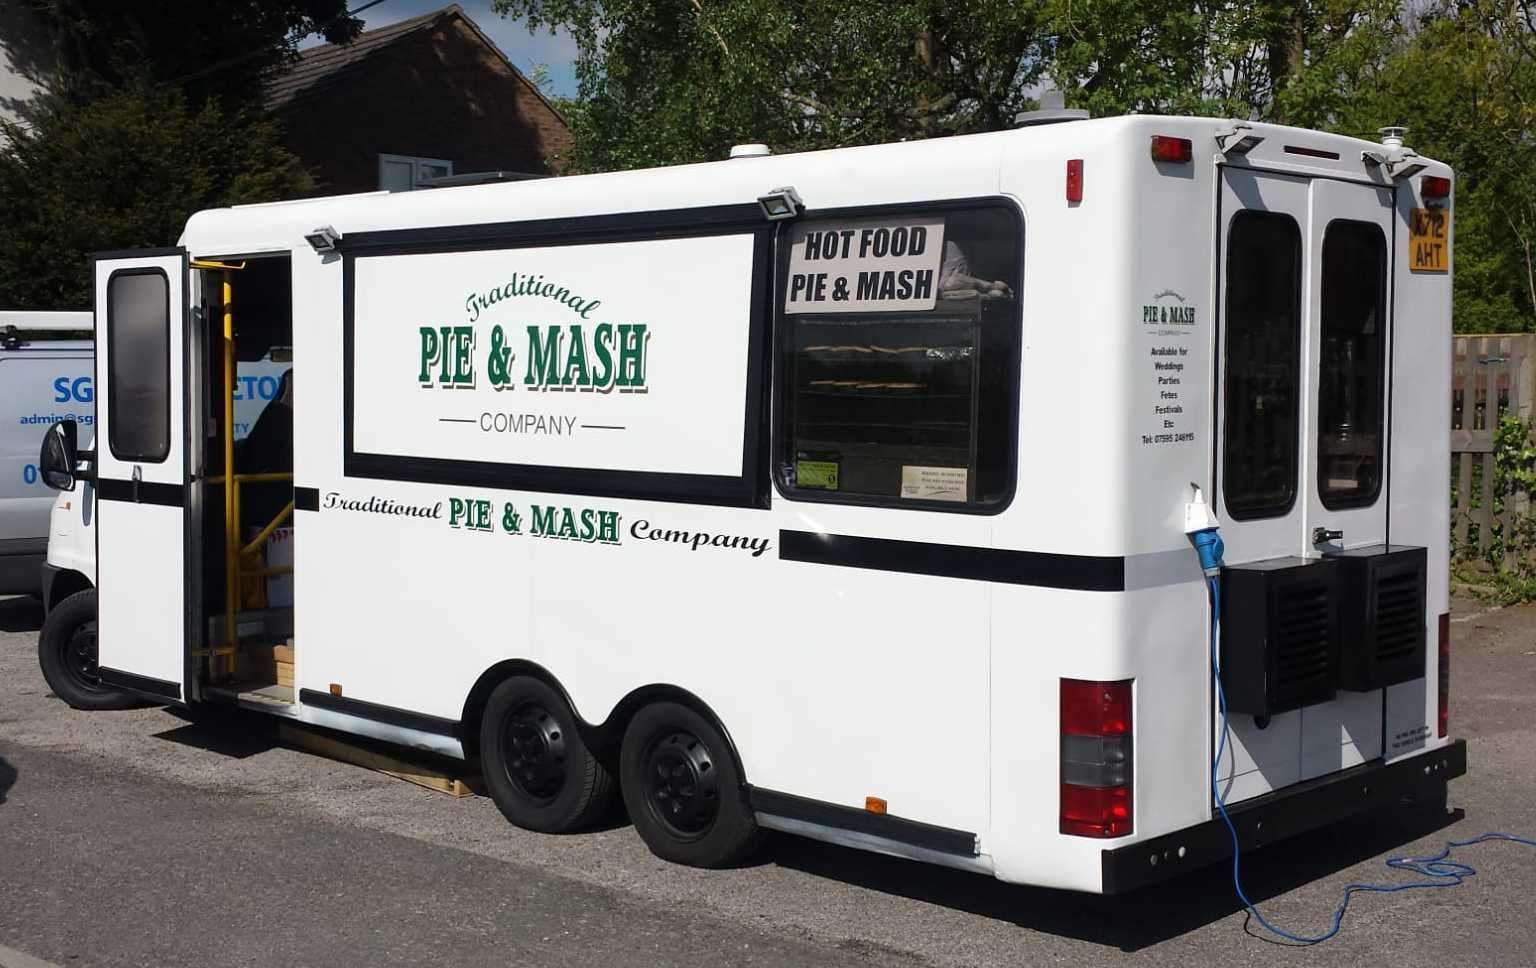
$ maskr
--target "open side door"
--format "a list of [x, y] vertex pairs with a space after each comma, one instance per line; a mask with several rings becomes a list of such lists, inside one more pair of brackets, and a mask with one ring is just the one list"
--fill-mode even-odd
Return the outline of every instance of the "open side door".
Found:
[[96, 344], [96, 411], [98, 643], [101, 680], [155, 699], [185, 701], [192, 616], [187, 597], [189, 548], [186, 510], [189, 480], [185, 398], [188, 268], [186, 252], [180, 248], [97, 255], [94, 265]]

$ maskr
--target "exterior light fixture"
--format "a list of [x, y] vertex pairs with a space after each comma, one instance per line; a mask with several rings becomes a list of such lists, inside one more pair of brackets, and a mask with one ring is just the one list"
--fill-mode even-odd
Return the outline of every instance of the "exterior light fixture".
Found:
[[1414, 150], [1405, 146], [1404, 139], [1408, 129], [1400, 126], [1389, 126], [1379, 129], [1386, 151], [1368, 150], [1362, 152], [1362, 161], [1370, 168], [1384, 168], [1388, 177], [1395, 181], [1411, 177], [1425, 170], [1427, 165]]
[[790, 185], [772, 190], [756, 199], [765, 218], [770, 221], [788, 220], [797, 217], [804, 208], [804, 204], [796, 189]]
[[1226, 128], [1218, 132], [1215, 137], [1218, 145], [1218, 150], [1227, 155], [1244, 155], [1262, 142], [1264, 137], [1251, 133], [1252, 125], [1244, 121], [1234, 121]]
[[304, 238], [317, 253], [324, 254], [330, 253], [335, 251], [341, 236], [333, 227], [327, 225], [319, 227], [306, 234]]

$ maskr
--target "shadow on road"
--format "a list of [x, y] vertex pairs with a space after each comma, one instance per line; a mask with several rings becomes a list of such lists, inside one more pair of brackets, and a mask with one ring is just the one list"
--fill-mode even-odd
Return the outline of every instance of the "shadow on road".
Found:
[[7, 793], [14, 785], [19, 772], [3, 757], [0, 757], [0, 805], [5, 804]]
[[43, 621], [43, 610], [41, 602], [37, 598], [23, 597], [0, 598], [0, 632], [35, 632], [40, 629]]
[[185, 721], [185, 725], [179, 726], [153, 734], [153, 738], [160, 739], [188, 747], [211, 752], [234, 759], [242, 759], [268, 751], [280, 745], [276, 733], [276, 721], [273, 717], [236, 709], [210, 708], [186, 709], [168, 706], [165, 712]]
[[[977, 875], [781, 835], [774, 840], [772, 860], [782, 866], [866, 888], [1011, 923], [1035, 931], [1099, 944], [1131, 952], [1181, 936], [1242, 910], [1232, 891], [1230, 864], [1219, 865], [1116, 898], [1007, 884]], [[1256, 905], [1444, 828], [1460, 820], [1461, 812], [1439, 814], [1405, 806], [1403, 815], [1364, 816], [1245, 855], [1242, 866], [1245, 890]], [[1295, 926], [1304, 931], [1325, 929], [1338, 899], [1330, 894], [1312, 924]], [[1385, 867], [1367, 880], [1393, 881], [1397, 877]]]

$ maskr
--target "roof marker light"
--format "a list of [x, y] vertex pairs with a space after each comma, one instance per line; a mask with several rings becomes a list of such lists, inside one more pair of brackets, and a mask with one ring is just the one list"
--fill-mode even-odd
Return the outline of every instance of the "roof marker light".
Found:
[[1066, 164], [1066, 185], [1065, 189], [1066, 199], [1069, 203], [1081, 203], [1083, 196], [1083, 159], [1069, 159]]
[[1157, 135], [1151, 137], [1150, 155], [1155, 162], [1181, 163], [1189, 163], [1192, 159], [1192, 142], [1188, 139]]

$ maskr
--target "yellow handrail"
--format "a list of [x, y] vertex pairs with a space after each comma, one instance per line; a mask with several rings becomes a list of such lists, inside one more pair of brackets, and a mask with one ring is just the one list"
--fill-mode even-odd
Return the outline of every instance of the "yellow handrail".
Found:
[[253, 539], [240, 550], [241, 555], [253, 554], [258, 551], [263, 543], [292, 515], [295, 505], [291, 500], [278, 515]]

